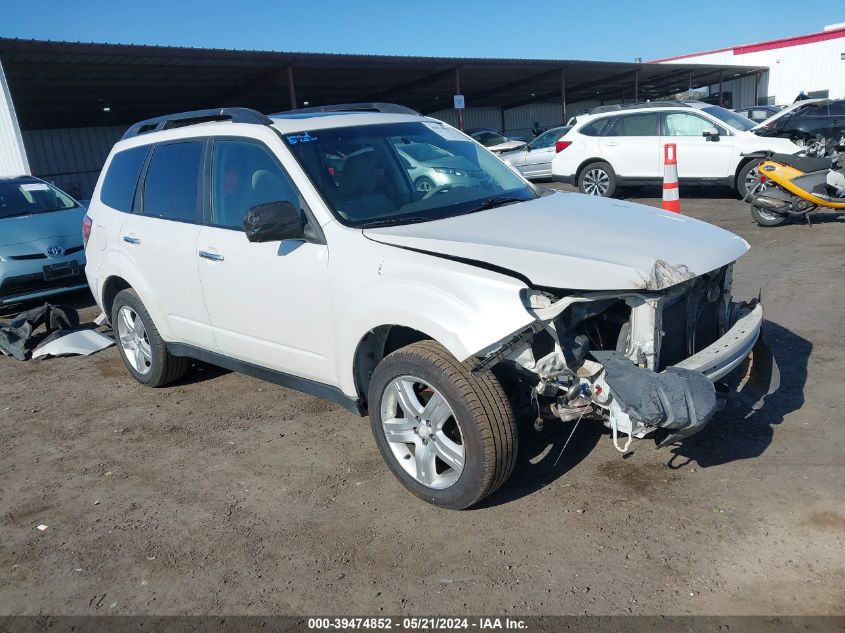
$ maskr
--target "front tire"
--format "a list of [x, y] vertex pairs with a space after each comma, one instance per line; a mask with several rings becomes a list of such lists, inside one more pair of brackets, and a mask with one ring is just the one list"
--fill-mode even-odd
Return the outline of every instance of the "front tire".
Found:
[[464, 509], [477, 503], [500, 487], [511, 474], [516, 460], [518, 439], [516, 421], [510, 404], [499, 382], [489, 370], [473, 373], [471, 360], [461, 364], [439, 344], [432, 341], [421, 341], [395, 351], [382, 360], [373, 373], [368, 396], [372, 430], [378, 447], [390, 470], [410, 492], [432, 504], [449, 509]]
[[119, 353], [128, 370], [138, 382], [151, 387], [161, 387], [181, 379], [190, 367], [191, 361], [188, 357], [176, 357], [170, 354], [142, 301], [133, 289], [126, 289], [117, 294], [112, 307], [111, 320]]
[[595, 162], [589, 164], [580, 171], [578, 178], [578, 188], [581, 193], [603, 197], [611, 197], [616, 193], [617, 185], [617, 180], [615, 172], [611, 166], [605, 162]]
[[786, 222], [787, 217], [759, 208], [757, 205], [752, 203], [751, 206], [751, 211], [752, 217], [759, 226], [766, 227], [773, 227], [781, 225]]

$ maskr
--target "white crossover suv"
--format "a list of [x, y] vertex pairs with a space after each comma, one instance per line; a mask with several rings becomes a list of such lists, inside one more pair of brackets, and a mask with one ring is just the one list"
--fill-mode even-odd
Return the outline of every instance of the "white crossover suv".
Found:
[[686, 101], [640, 103], [621, 106], [605, 106], [593, 109], [590, 114], [578, 116], [572, 128], [557, 145], [558, 151], [552, 161], [552, 175], [555, 180], [578, 186], [582, 193], [611, 197], [621, 186], [657, 183], [663, 179], [663, 146], [668, 143], [676, 143], [678, 176], [681, 183], [720, 184], [734, 188], [742, 198], [758, 181], [757, 166], [760, 160], [746, 155], [764, 151], [793, 154], [803, 149], [787, 139], [760, 136], [750, 131], [756, 124], [748, 118], [715, 105], [691, 101]]
[[[617, 443], [652, 434], [663, 444], [694, 434], [710, 420], [737, 373], [751, 365], [769, 391], [777, 375], [761, 336], [762, 308], [757, 301], [737, 303], [731, 298], [732, 263], [749, 249], [744, 239], [709, 224], [643, 206], [536, 188], [475, 141], [446, 124], [388, 104], [366, 104], [371, 111], [302, 111], [269, 116], [239, 108], [186, 113], [137, 123], [112, 150], [93, 195], [87, 217], [86, 272], [95, 299], [110, 319], [126, 369], [140, 382], [156, 388], [180, 379], [196, 358], [337, 402], [357, 414], [369, 413], [374, 438], [390, 470], [413, 494], [447, 508], [467, 508], [498, 488], [510, 476], [517, 454], [517, 417], [536, 422], [582, 420], [607, 424]], [[418, 190], [402, 147], [423, 143], [456, 157], [478, 176]]]

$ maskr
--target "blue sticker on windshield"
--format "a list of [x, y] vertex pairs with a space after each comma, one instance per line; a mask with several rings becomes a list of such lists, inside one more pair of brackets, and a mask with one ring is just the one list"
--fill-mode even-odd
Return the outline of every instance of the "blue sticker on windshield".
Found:
[[289, 144], [292, 145], [299, 143], [304, 143], [316, 141], [318, 140], [318, 138], [309, 134], [310, 133], [306, 132], [301, 134], [289, 135], [286, 137]]

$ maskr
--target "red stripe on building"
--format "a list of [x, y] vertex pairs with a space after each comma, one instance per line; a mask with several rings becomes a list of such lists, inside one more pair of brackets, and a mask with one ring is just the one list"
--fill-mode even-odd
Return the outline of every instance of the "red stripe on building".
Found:
[[845, 27], [832, 30], [803, 35], [777, 39], [752, 44], [721, 48], [698, 53], [692, 53], [654, 60], [646, 63], [661, 63], [731, 51], [736, 55], [790, 47], [841, 38], [845, 38]]

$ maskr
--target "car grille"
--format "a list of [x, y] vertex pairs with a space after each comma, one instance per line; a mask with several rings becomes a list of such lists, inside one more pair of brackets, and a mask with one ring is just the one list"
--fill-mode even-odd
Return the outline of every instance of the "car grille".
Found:
[[698, 278], [686, 293], [664, 304], [662, 319], [663, 336], [661, 341], [658, 372], [675, 364], [710, 345], [721, 336], [720, 319], [720, 311], [724, 309], [721, 292], [715, 301], [709, 301], [707, 296], [709, 286], [717, 283], [720, 289], [724, 289], [725, 271], [724, 269], [713, 278], [707, 275]]
[[80, 270], [79, 274], [62, 278], [56, 280], [46, 281], [43, 273], [36, 273], [6, 278], [0, 285], [0, 297], [6, 297], [40, 291], [66, 287], [83, 283], [85, 279], [84, 273]]
[[[33, 253], [29, 254], [9, 256], [8, 259], [13, 260], [28, 260], [47, 259], [47, 255], [44, 253]], [[83, 250], [84, 246], [78, 246], [65, 249], [64, 255], [69, 255], [77, 253]]]

